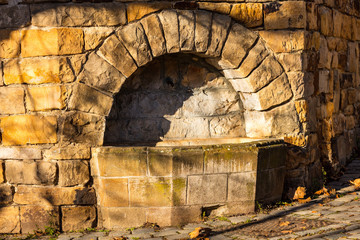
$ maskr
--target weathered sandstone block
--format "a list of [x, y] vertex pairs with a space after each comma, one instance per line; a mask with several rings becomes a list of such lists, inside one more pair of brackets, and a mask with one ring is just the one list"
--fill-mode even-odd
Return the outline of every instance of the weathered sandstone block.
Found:
[[286, 72], [293, 71], [301, 71], [305, 69], [307, 69], [307, 55], [304, 53], [295, 52], [293, 53], [285, 53], [277, 54], [276, 56], [278, 60], [284, 68], [284, 69]]
[[129, 180], [130, 202], [130, 206], [134, 207], [155, 206], [171, 206], [184, 205], [186, 201], [186, 179], [178, 178], [157, 178], [148, 178], [144, 179], [140, 178], [130, 178]]
[[11, 30], [1, 29], [0, 32], [0, 57], [3, 58], [11, 58], [18, 57], [20, 54], [20, 31], [16, 30]]
[[146, 211], [144, 211], [144, 208], [110, 208], [102, 207], [101, 210], [101, 219], [103, 222], [103, 226], [106, 228], [112, 228], [115, 226], [122, 226], [121, 230], [124, 227], [130, 227], [139, 226], [143, 225], [146, 221]]
[[55, 206], [58, 205], [87, 205], [96, 203], [96, 198], [94, 189], [90, 188], [78, 187], [69, 187], [65, 188], [57, 187], [36, 187], [23, 185], [19, 185], [16, 192], [14, 196], [14, 202], [18, 204], [31, 205]]
[[122, 73], [125, 77], [130, 77], [137, 69], [137, 67], [133, 59], [128, 52], [124, 46], [119, 40], [116, 36], [117, 35], [113, 34], [106, 40], [97, 53], [97, 54], [103, 58]]
[[169, 10], [165, 10], [158, 14], [164, 33], [164, 35], [166, 42], [167, 53], [172, 53], [179, 52], [180, 50], [179, 42], [178, 23], [178, 19], [177, 14], [175, 11]]
[[2, 216], [0, 219], [0, 233], [20, 233], [20, 226], [19, 207], [17, 206], [11, 206], [9, 207], [1, 207], [0, 210], [0, 215]]
[[84, 4], [77, 4], [65, 6], [58, 5], [52, 4], [43, 4], [37, 4], [31, 5], [32, 19], [32, 24], [35, 26], [42, 26], [46, 27], [50, 26], [54, 27], [67, 26], [71, 27], [74, 26], [110, 26], [123, 25], [126, 23], [126, 19], [125, 6], [120, 3], [97, 3], [96, 5]]
[[109, 114], [112, 104], [113, 98], [108, 96], [103, 93], [92, 88], [84, 84], [77, 84], [73, 86], [72, 93], [68, 105], [70, 109], [79, 110], [86, 112], [97, 113], [95, 114], [105, 115], [105, 116]]
[[246, 111], [244, 114], [246, 126], [246, 133], [248, 137], [260, 137], [279, 136], [283, 136], [289, 132], [296, 133], [300, 131], [300, 126], [297, 113], [295, 109], [294, 104], [290, 102], [290, 103], [275, 108], [269, 111], [257, 112], [259, 111]]
[[84, 159], [90, 159], [90, 149], [88, 146], [80, 145], [68, 145], [70, 146], [62, 147], [54, 147], [50, 149], [45, 150], [44, 153], [44, 158], [49, 159], [63, 160]]
[[209, 41], [211, 25], [212, 14], [208, 12], [204, 11], [196, 11], [195, 14], [195, 46], [196, 52], [205, 52], [207, 49]]
[[178, 11], [179, 30], [180, 38], [180, 50], [183, 51], [190, 51], [194, 50], [195, 40], [195, 17], [193, 12], [191, 11]]
[[260, 3], [243, 3], [239, 4], [234, 4], [229, 15], [240, 23], [247, 27], [254, 27], [261, 26], [263, 23], [263, 5]]
[[257, 173], [255, 172], [245, 172], [241, 173], [233, 173], [229, 175], [228, 184], [229, 187], [228, 192], [228, 201], [242, 201], [251, 200], [255, 199], [255, 195], [257, 186], [256, 182], [257, 178]]
[[313, 94], [315, 90], [314, 87], [314, 75], [313, 73], [293, 72], [287, 72], [287, 74], [292, 90], [294, 94], [295, 99], [305, 98], [309, 97]]
[[[188, 181], [187, 200], [188, 204], [202, 204], [206, 203], [208, 204], [225, 202], [227, 197], [227, 174], [214, 174], [210, 175], [189, 176]], [[212, 194], [212, 192], [216, 192], [218, 194]], [[203, 190], [206, 189], [206, 191]]]
[[26, 88], [26, 104], [27, 108], [31, 111], [40, 111], [58, 109], [63, 109], [65, 106], [65, 101], [63, 91], [61, 87], [62, 86], [47, 86], [43, 87], [42, 86], [38, 87], [30, 87]]
[[213, 14], [212, 24], [211, 29], [211, 37], [209, 45], [207, 50], [206, 55], [214, 57], [220, 56], [223, 47], [227, 36], [229, 26], [230, 28], [231, 18], [227, 16], [218, 14]]
[[61, 138], [62, 142], [71, 143], [79, 143], [87, 145], [102, 145], [103, 139], [103, 133], [105, 129], [105, 118], [97, 115], [82, 113], [75, 112], [71, 112], [64, 117], [64, 119], [61, 119]]
[[234, 23], [231, 28], [229, 35], [223, 48], [220, 65], [226, 68], [230, 67], [233, 68], [238, 68], [248, 51], [252, 46], [255, 42], [257, 38], [256, 34], [250, 31], [239, 24]]
[[103, 59], [94, 53], [91, 53], [88, 57], [88, 59], [83, 68], [83, 70], [78, 77], [79, 81], [91, 86], [113, 93], [117, 93], [120, 89], [126, 78], [115, 68]]
[[71, 207], [63, 206], [62, 208], [61, 206], [62, 218], [62, 231], [75, 231], [81, 229], [93, 228], [96, 224], [96, 211], [95, 207], [91, 206], [81, 206]]
[[276, 78], [280, 75], [283, 71], [280, 65], [273, 56], [268, 56], [261, 64], [261, 65], [254, 70], [247, 78], [230, 80], [233, 86], [236, 91], [247, 92], [257, 92]]
[[15, 28], [22, 27], [26, 26], [30, 24], [30, 14], [28, 6], [18, 4], [20, 5], [16, 5], [12, 6], [8, 5], [0, 6], [0, 13], [1, 11], [0, 20], [0, 28]]
[[310, 2], [306, 3], [306, 13], [307, 11], [306, 17], [306, 21], [307, 27], [309, 30], [313, 30], [317, 31], [319, 30], [318, 23], [318, 7], [316, 3], [315, 3]]
[[207, 2], [198, 2], [199, 6], [199, 9], [202, 9], [207, 10], [211, 12], [216, 12], [222, 14], [227, 15], [230, 13], [231, 5], [227, 3], [223, 3]]
[[6, 172], [6, 178], [9, 183], [18, 184], [54, 184], [56, 176], [56, 165], [54, 162], [40, 161], [25, 160], [21, 161], [13, 160], [9, 160], [5, 162]]
[[21, 227], [22, 233], [30, 233], [37, 230], [43, 231], [46, 227], [50, 226], [56, 229], [59, 229], [59, 211], [58, 207], [42, 205], [40, 206], [21, 206], [20, 209], [21, 223]]
[[89, 50], [94, 49], [98, 46], [111, 34], [113, 30], [112, 28], [96, 27], [88, 27], [90, 28], [85, 28], [83, 29], [84, 33], [84, 44], [85, 50]]
[[101, 206], [108, 207], [128, 207], [129, 205], [128, 179], [126, 178], [115, 178], [111, 179], [101, 179], [99, 180], [102, 187], [98, 189], [98, 195], [100, 199], [101, 205]]
[[42, 157], [40, 148], [24, 147], [0, 147], [0, 159], [41, 159]]
[[131, 23], [121, 28], [117, 31], [117, 35], [131, 55], [137, 64], [137, 66], [142, 66], [151, 61], [152, 57], [150, 50], [150, 46], [148, 46], [146, 36], [143, 28], [139, 21], [135, 23]]
[[[264, 17], [264, 21], [265, 29], [282, 29], [295, 28], [306, 29], [306, 3], [302, 1], [286, 1], [281, 3], [277, 2], [273, 2], [265, 4], [264, 9], [265, 16]], [[274, 9], [275, 7], [276, 11], [272, 11], [269, 9]]]
[[84, 185], [89, 181], [90, 177], [88, 162], [84, 161], [70, 160], [72, 161], [59, 161], [58, 166], [59, 164], [59, 180], [58, 184], [61, 186], [69, 186], [80, 185]]
[[306, 35], [304, 31], [289, 31], [283, 30], [281, 31], [261, 31], [259, 32], [260, 36], [264, 39], [267, 45], [275, 52], [289, 52], [306, 49], [305, 48], [306, 44], [305, 38], [306, 40]]
[[323, 6], [319, 6], [318, 9], [318, 11], [320, 19], [320, 29], [322, 34], [326, 36], [330, 36], [333, 34], [334, 26], [332, 11], [331, 9]]
[[0, 187], [0, 203], [1, 205], [5, 205], [11, 203], [13, 199], [13, 187], [9, 185], [1, 184]]
[[[155, 222], [159, 224], [161, 226], [175, 226], [187, 224], [189, 222], [196, 222], [200, 221], [201, 211], [200, 207], [194, 206], [178, 206], [180, 207], [164, 208], [160, 207], [156, 207], [148, 208], [146, 212], [146, 221], [149, 222]], [[177, 217], [172, 217], [175, 216]]]
[[21, 33], [21, 56], [24, 57], [55, 55], [75, 54], [81, 53], [83, 48], [84, 43], [83, 36], [83, 32], [81, 29], [67, 28], [60, 28], [56, 29], [55, 28], [48, 30], [42, 30], [38, 29], [22, 30]]
[[2, 136], [3, 145], [22, 145], [26, 144], [47, 143], [57, 143], [57, 136], [56, 132], [57, 128], [57, 118], [52, 116], [21, 115], [22, 116], [10, 116], [2, 118], [0, 125], [3, 133]]
[[274, 106], [279, 105], [285, 102], [290, 99], [293, 95], [289, 84], [287, 79], [286, 74], [282, 74], [268, 85], [256, 93], [244, 93], [240, 96], [243, 102], [245, 107], [249, 110], [266, 110]]
[[0, 90], [0, 103], [1, 101], [0, 108], [0, 114], [18, 114], [25, 113], [24, 96], [24, 89], [21, 87], [1, 87]]
[[156, 14], [153, 14], [141, 20], [141, 22], [151, 49], [152, 55], [155, 57], [160, 56], [166, 53], [166, 47], [165, 40], [161, 26], [160, 20]]
[[135, 2], [127, 4], [127, 14], [128, 22], [132, 22], [132, 21], [140, 19], [146, 15], [163, 9], [170, 8], [171, 8], [171, 3], [167, 2], [145, 3], [138, 2], [140, 3]]

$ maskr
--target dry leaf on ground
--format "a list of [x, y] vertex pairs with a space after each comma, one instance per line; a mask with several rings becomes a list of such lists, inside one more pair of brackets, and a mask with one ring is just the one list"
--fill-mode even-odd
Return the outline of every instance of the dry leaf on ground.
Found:
[[198, 228], [194, 228], [196, 229], [190, 233], [189, 232], [190, 239], [201, 238], [207, 237], [210, 234], [211, 230], [212, 229], [208, 228], [196, 227]]
[[306, 199], [298, 199], [298, 202], [301, 203], [307, 203], [311, 201], [311, 198], [309, 197]]
[[280, 222], [279, 226], [287, 226], [291, 223], [288, 221], [284, 221], [286, 222]]
[[304, 187], [298, 187], [296, 190], [294, 195], [293, 200], [302, 199], [306, 196], [306, 188]]
[[350, 183], [354, 185], [357, 189], [360, 188], [360, 178], [356, 179], [354, 181], [350, 181]]

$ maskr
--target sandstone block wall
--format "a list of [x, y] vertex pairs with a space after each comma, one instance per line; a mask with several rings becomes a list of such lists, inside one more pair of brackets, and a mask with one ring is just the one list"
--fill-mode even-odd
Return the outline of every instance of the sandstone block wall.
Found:
[[216, 2], [208, 1], [182, 2], [92, 1], [0, 0], [0, 129], [1, 133], [0, 152], [0, 215], [0, 232], [10, 233], [29, 232], [37, 228], [42, 228], [50, 223], [64, 231], [96, 225], [96, 200], [89, 162], [92, 147], [103, 145], [107, 117], [112, 109], [114, 97], [120, 90], [125, 81], [159, 56], [174, 53], [194, 54], [204, 59], [222, 74], [237, 93], [242, 105], [245, 137], [283, 137], [289, 143], [286, 176], [286, 190], [302, 185], [307, 187], [321, 185], [321, 167], [335, 174], [347, 161], [357, 146], [359, 110], [359, 77], [360, 6], [357, 0], [271, 1], [228, 1]]

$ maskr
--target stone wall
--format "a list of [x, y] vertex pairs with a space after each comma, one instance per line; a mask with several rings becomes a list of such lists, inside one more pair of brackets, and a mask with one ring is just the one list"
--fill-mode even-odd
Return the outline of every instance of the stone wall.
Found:
[[261, 138], [282, 137], [289, 143], [286, 183], [287, 191], [300, 185], [308, 187], [322, 181], [321, 170], [323, 166], [330, 172], [337, 173], [349, 158], [356, 146], [359, 108], [359, 69], [360, 13], [358, 1], [352, 0], [279, 1], [167, 2], [75, 1], [0, 0], [0, 128], [1, 132], [0, 155], [0, 215], [0, 232], [23, 233], [47, 226], [51, 223], [64, 231], [88, 227], [97, 225], [96, 200], [89, 164], [92, 147], [102, 146], [108, 117], [113, 105], [113, 99], [127, 80], [137, 75], [142, 68], [152, 64], [155, 58], [168, 54], [192, 54], [203, 59], [220, 73], [238, 94], [244, 121], [244, 136]]

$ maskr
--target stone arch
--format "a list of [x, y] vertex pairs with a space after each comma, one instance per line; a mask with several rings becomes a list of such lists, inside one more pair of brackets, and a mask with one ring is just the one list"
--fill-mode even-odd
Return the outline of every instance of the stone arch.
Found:
[[182, 53], [191, 53], [205, 58], [207, 62], [218, 69], [228, 80], [239, 95], [245, 109], [246, 136], [256, 138], [279, 137], [300, 132], [300, 126], [293, 100], [293, 94], [286, 74], [281, 65], [275, 58], [272, 52], [266, 47], [266, 43], [254, 32], [233, 21], [228, 16], [201, 10], [163, 10], [163, 11], [151, 14], [139, 20], [117, 28], [94, 53], [90, 53], [69, 100], [69, 109], [78, 110], [97, 114], [104, 117], [108, 115], [112, 105], [113, 95], [119, 91], [122, 85], [138, 68], [147, 64], [157, 57], [165, 54]]

